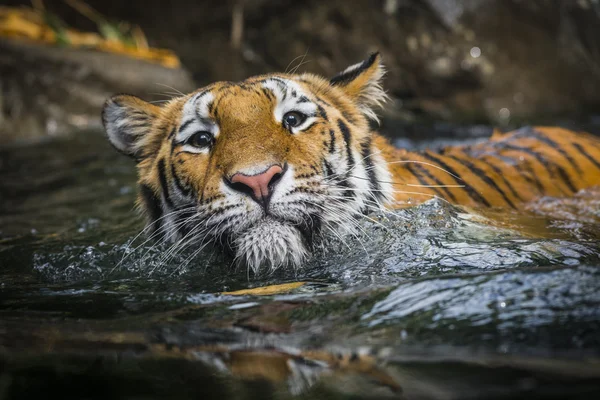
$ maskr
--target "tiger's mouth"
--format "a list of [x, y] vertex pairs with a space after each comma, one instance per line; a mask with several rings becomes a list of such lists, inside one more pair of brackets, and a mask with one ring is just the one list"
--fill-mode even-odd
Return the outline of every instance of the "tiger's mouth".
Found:
[[247, 228], [230, 236], [229, 245], [234, 254], [235, 259], [238, 264], [246, 266], [255, 273], [264, 272], [272, 272], [280, 268], [299, 268], [308, 256], [316, 231], [305, 224], [267, 215], [255, 222]]
[[247, 269], [255, 274], [273, 271], [280, 268], [296, 270], [302, 266], [314, 247], [321, 239], [322, 226], [324, 225], [323, 215], [317, 206], [309, 207], [317, 201], [300, 200], [296, 198], [283, 198], [271, 204], [267, 210], [252, 203], [250, 207], [242, 203], [233, 208], [228, 209], [226, 215], [221, 217], [220, 212], [205, 213], [199, 224], [204, 232], [208, 232], [208, 237], [199, 239], [205, 243], [212, 242], [234, 258], [234, 264], [241, 268]]

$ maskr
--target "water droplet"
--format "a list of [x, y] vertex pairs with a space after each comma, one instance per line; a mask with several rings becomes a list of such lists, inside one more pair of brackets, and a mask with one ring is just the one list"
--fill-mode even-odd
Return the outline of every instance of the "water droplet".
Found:
[[475, 46], [470, 49], [470, 53], [471, 57], [476, 58], [480, 57], [481, 55], [481, 50], [479, 47]]
[[508, 120], [509, 119], [511, 114], [509, 109], [507, 108], [503, 108], [499, 110], [498, 114], [500, 119], [504, 120]]

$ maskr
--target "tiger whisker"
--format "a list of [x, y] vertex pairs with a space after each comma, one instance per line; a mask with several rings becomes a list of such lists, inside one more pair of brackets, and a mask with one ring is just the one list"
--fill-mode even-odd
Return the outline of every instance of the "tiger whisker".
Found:
[[[178, 232], [179, 228], [183, 226], [198, 216], [196, 212], [189, 217], [170, 226], [165, 225], [164, 230], [161, 226], [162, 233], [158, 230], [152, 235], [149, 238], [146, 242], [154, 237], [158, 234], [164, 234], [162, 238], [160, 239], [158, 244], [161, 245], [169, 240], [168, 237], [172, 236], [173, 232]], [[144, 254], [141, 259], [145, 259], [146, 255], [153, 249], [152, 245]], [[170, 236], [167, 230], [171, 232]]]
[[172, 90], [178, 94], [180, 96], [184, 96], [186, 95], [177, 89], [168, 85], [160, 83], [155, 83], [156, 85], [165, 87]]
[[429, 166], [437, 169], [442, 171], [459, 180], [463, 181], [463, 179], [456, 175], [439, 166], [436, 165], [428, 162], [416, 160], [400, 160], [396, 161], [391, 161], [386, 163], [389, 164], [397, 164], [410, 163], [421, 164]]
[[303, 65], [310, 63], [313, 60], [309, 60], [305, 61], [303, 60], [302, 62], [297, 65], [291, 73], [294, 74], [295, 74], [298, 69]]
[[[351, 248], [343, 239], [340, 234], [331, 227], [330, 226], [326, 226], [329, 230], [332, 233], [350, 250], [352, 249]], [[370, 257], [369, 253], [364, 245], [354, 233], [354, 232], [350, 230], [346, 230], [357, 239], [363, 248], [368, 257], [369, 255]], [[355, 223], [355, 227], [360, 229], [363, 233], [363, 234], [367, 235], [366, 231], [357, 223]], [[323, 207], [322, 205], [323, 210], [329, 213], [333, 213], [332, 210], [325, 209], [324, 205]], [[350, 223], [355, 222], [350, 219], [346, 219], [345, 223]], [[340, 215], [340, 220], [343, 216]]]
[[[181, 249], [185, 248], [189, 244], [197, 240], [198, 240], [198, 236], [202, 234], [202, 231], [196, 233], [196, 231], [200, 225], [198, 224], [189, 231], [182, 237], [177, 241], [173, 243], [161, 258], [158, 262], [158, 266], [154, 267], [150, 274], [159, 266], [161, 266], [169, 262], [177, 253]], [[193, 215], [179, 225], [182, 226], [190, 222], [194, 219], [200, 215]]]
[[[380, 183], [385, 183], [397, 185], [402, 185], [412, 187], [435, 188], [463, 188], [466, 186], [464, 185], [428, 185], [420, 184], [402, 183], [391, 181], [375, 180]], [[370, 179], [353, 175], [349, 176], [358, 179], [370, 181]]]
[[308, 48], [306, 52], [302, 55], [297, 56], [290, 61], [286, 67], [284, 71], [285, 74], [289, 73], [288, 72], [288, 70], [293, 63], [300, 58], [301, 58], [305, 57], [308, 51]]
[[[198, 238], [202, 235], [205, 238], [209, 238], [211, 233], [216, 227], [207, 226], [210, 217], [202, 221], [201, 221], [180, 240], [178, 241], [178, 245], [164, 261], [164, 263], [168, 262], [172, 258], [173, 258], [178, 251], [186, 247], [191, 243], [198, 241], [202, 244], [203, 240]], [[202, 224], [204, 221], [204, 226], [202, 229]], [[187, 236], [190, 238], [186, 240]], [[179, 268], [174, 271], [175, 273]]]
[[302, 57], [299, 64], [291, 71], [290, 72], [291, 74], [295, 74], [298, 69], [303, 63], [308, 53], [310, 48], [308, 46], [307, 49], [303, 56]]
[[[162, 226], [154, 232], [145, 240], [139, 245], [129, 252], [124, 254], [119, 262], [109, 271], [108, 275], [112, 274], [124, 261], [128, 257], [132, 255], [136, 251], [147, 243], [152, 240], [157, 236], [165, 232], [167, 228], [166, 226]], [[140, 231], [135, 237], [128, 242], [133, 243], [142, 235], [153, 227], [155, 223], [159, 222], [165, 218], [175, 215], [179, 213], [186, 212], [194, 209], [196, 207], [188, 207], [168, 213], [159, 218], [155, 219]]]
[[[346, 211], [355, 212], [357, 212], [354, 210], [348, 205], [339, 201], [340, 200], [344, 200], [344, 198], [336, 198], [330, 197], [328, 198], [334, 200], [334, 204], [335, 204], [335, 200], [338, 200], [337, 206], [344, 207], [346, 207]], [[372, 218], [367, 215], [362, 215], [362, 218], [363, 217], [378, 225], [387, 231], [391, 231], [389, 228]], [[364, 233], [368, 236], [365, 231]]]
[[[355, 169], [365, 160], [373, 157], [382, 153], [382, 149], [363, 157], [352, 167], [346, 171], [331, 175], [327, 178], [333, 178], [342, 176], [347, 177], [351, 176], [355, 178], [368, 180], [367, 178], [357, 177], [349, 174]], [[396, 161], [387, 162], [387, 164], [413, 163], [426, 165], [440, 170], [452, 176], [458, 180], [463, 180], [461, 178], [443, 168], [428, 162], [416, 160], [398, 160]], [[465, 185], [423, 185], [400, 182], [378, 180], [378, 182], [399, 185], [418, 187], [426, 187], [453, 188], [453, 187], [460, 188], [465, 187]], [[366, 172], [368, 172], [377, 168], [375, 165], [369, 167], [365, 166], [364, 168]]]
[[[208, 238], [207, 242], [200, 241], [200, 247], [184, 260], [183, 263], [178, 266], [170, 275], [172, 275], [178, 271], [178, 270], [186, 268], [193, 259], [204, 250], [205, 247], [211, 243], [210, 236], [212, 231], [216, 231], [220, 226], [222, 222], [211, 228], [204, 234], [204, 238]], [[203, 233], [197, 233], [198, 236]]]

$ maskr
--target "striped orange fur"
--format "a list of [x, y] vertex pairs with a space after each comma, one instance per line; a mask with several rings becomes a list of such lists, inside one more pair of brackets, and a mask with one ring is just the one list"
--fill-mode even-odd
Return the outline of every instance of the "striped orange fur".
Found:
[[500, 207], [516, 209], [541, 196], [568, 196], [583, 188], [600, 184], [600, 139], [590, 135], [557, 128], [525, 128], [509, 133], [496, 133], [486, 142], [470, 146], [451, 147], [439, 152], [411, 152], [396, 148], [372, 129], [376, 109], [387, 99], [380, 85], [384, 71], [379, 54], [373, 54], [367, 60], [351, 66], [330, 80], [311, 74], [272, 74], [252, 77], [242, 82], [217, 82], [188, 95], [175, 98], [159, 107], [132, 96], [120, 95], [107, 100], [102, 117], [110, 141], [118, 150], [136, 159], [139, 177], [139, 204], [147, 216], [151, 237], [161, 237], [174, 242], [172, 252], [215, 244], [230, 252], [238, 262], [255, 271], [301, 265], [324, 232], [339, 235], [341, 230], [354, 230], [356, 218], [376, 208], [412, 205], [436, 196], [464, 206]]
[[[394, 148], [384, 138], [378, 137], [376, 141], [390, 167], [395, 185], [395, 198], [399, 206], [427, 200], [434, 196], [442, 198], [454, 204], [470, 206], [521, 208], [524, 204], [543, 196], [569, 196], [582, 189], [600, 184], [600, 139], [589, 134], [553, 127], [529, 127], [506, 133], [496, 132], [488, 141], [474, 145], [449, 147], [440, 152], [427, 151], [413, 152]], [[404, 191], [420, 192], [424, 194], [402, 193]]]

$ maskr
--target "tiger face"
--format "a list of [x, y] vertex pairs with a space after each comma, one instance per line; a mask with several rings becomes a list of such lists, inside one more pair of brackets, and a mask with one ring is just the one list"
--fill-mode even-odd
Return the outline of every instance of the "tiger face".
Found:
[[127, 95], [117, 95], [107, 101], [103, 111], [103, 122], [110, 142], [120, 151], [136, 159], [139, 176], [139, 204], [145, 212], [152, 230], [170, 240], [196, 248], [209, 243], [216, 244], [232, 252], [237, 261], [254, 271], [301, 266], [323, 233], [337, 234], [340, 229], [350, 229], [352, 219], [372, 208], [378, 208], [391, 198], [390, 176], [385, 163], [374, 147], [370, 124], [376, 117], [373, 109], [386, 99], [379, 83], [384, 73], [379, 54], [373, 54], [366, 60], [350, 67], [329, 81], [311, 74], [275, 74], [253, 77], [241, 82], [217, 82], [188, 95], [175, 98], [160, 107]]

